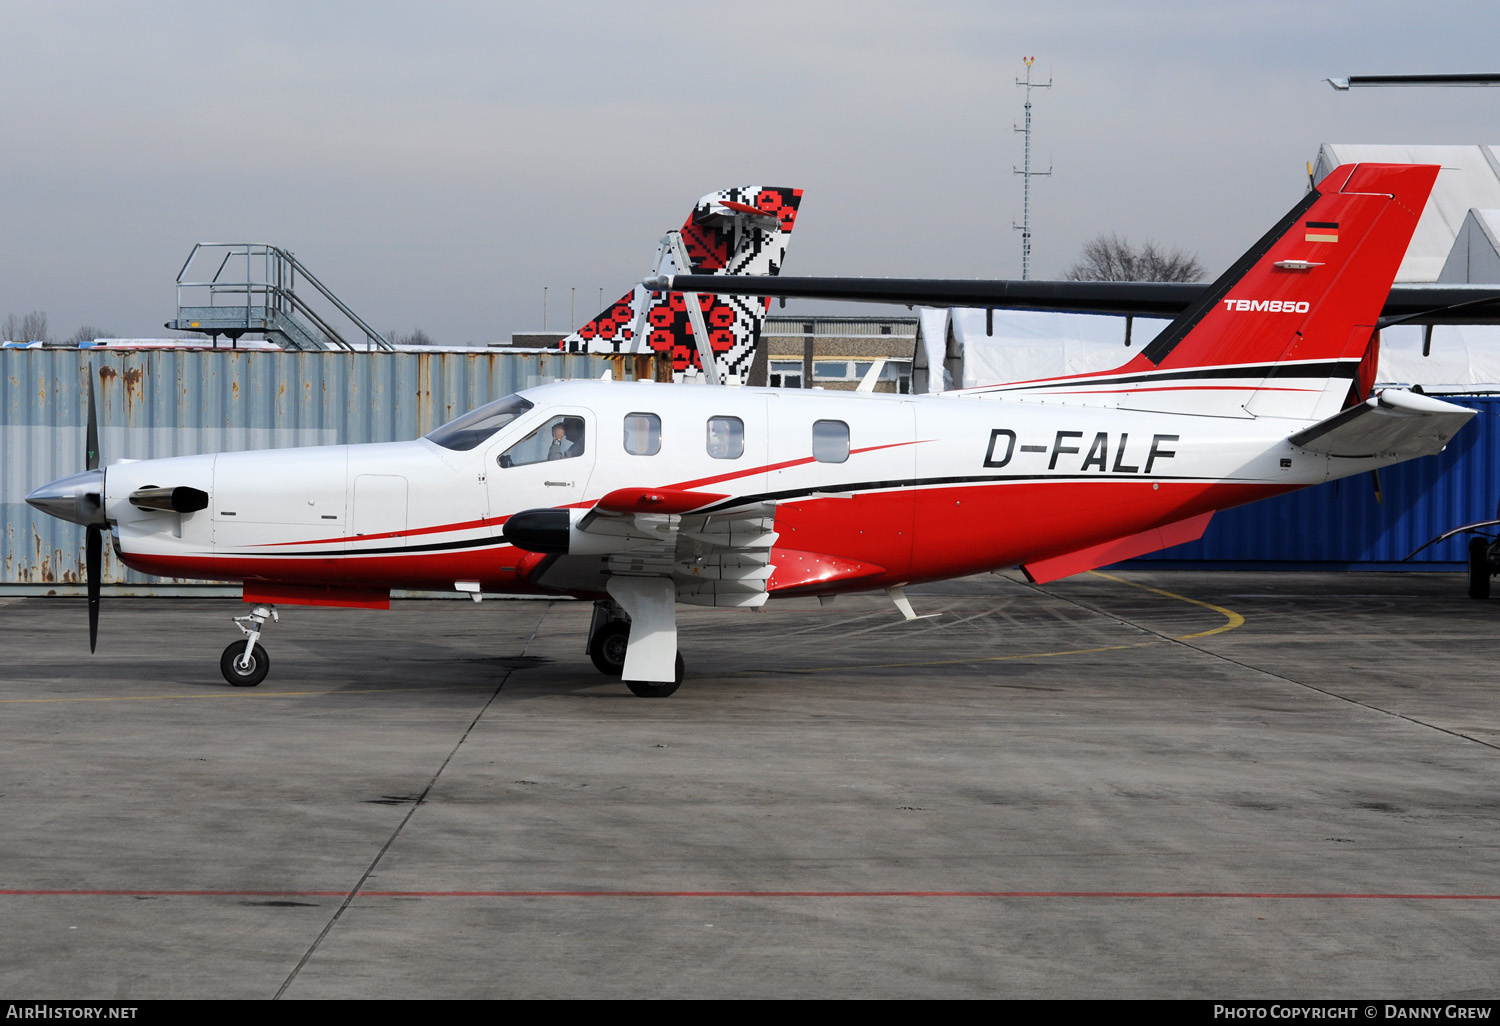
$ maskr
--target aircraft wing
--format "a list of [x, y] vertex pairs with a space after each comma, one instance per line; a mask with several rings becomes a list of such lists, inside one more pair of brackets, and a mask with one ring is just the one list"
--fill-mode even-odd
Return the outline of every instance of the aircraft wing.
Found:
[[1364, 402], [1290, 436], [1291, 443], [1299, 448], [1336, 457], [1357, 458], [1380, 457], [1398, 461], [1441, 452], [1456, 432], [1475, 415], [1475, 411], [1405, 390], [1385, 389]]
[[506, 540], [520, 549], [549, 554], [532, 572], [532, 579], [541, 586], [572, 589], [602, 588], [610, 578], [620, 576], [672, 579], [677, 601], [710, 606], [758, 607], [768, 599], [767, 583], [775, 569], [769, 558], [776, 538], [773, 503], [751, 503], [721, 509], [724, 494], [661, 488], [627, 488], [608, 493], [587, 509], [561, 508], [528, 510], [511, 516], [504, 527]]
[[[647, 288], [789, 298], [887, 303], [915, 306], [1006, 309], [1173, 318], [1184, 312], [1208, 287], [1206, 283], [1115, 282], [778, 276], [676, 275], [647, 279]], [[1381, 313], [1381, 327], [1399, 323], [1430, 324], [1500, 324], [1500, 287], [1489, 285], [1393, 285]]]

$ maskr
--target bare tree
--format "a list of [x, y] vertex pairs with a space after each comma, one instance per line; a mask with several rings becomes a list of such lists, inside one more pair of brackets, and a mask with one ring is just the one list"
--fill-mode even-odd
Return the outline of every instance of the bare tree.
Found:
[[86, 324], [77, 329], [67, 340], [67, 345], [76, 345], [81, 342], [92, 341], [99, 338], [110, 338], [115, 337], [113, 333], [105, 329], [92, 325]]
[[41, 311], [33, 311], [21, 318], [13, 314], [8, 315], [0, 331], [6, 341], [50, 341], [48, 334], [47, 315]]
[[1118, 281], [1195, 282], [1205, 280], [1205, 270], [1195, 256], [1178, 249], [1165, 249], [1150, 240], [1138, 249], [1112, 232], [1099, 235], [1085, 244], [1080, 257], [1065, 273], [1064, 279], [1074, 281]]
[[436, 344], [435, 340], [420, 328], [415, 328], [409, 335], [401, 335], [394, 329], [387, 330], [384, 337], [387, 341], [394, 345], [430, 346]]

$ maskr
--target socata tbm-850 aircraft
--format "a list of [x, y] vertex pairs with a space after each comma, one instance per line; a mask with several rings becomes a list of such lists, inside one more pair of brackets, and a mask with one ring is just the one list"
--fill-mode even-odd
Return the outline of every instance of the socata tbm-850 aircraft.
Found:
[[[256, 685], [269, 667], [259, 636], [276, 603], [385, 607], [390, 588], [565, 594], [596, 602], [588, 649], [599, 670], [621, 675], [639, 696], [670, 695], [682, 680], [675, 616], [676, 603], [755, 608], [774, 597], [886, 589], [909, 616], [902, 586], [1018, 565], [1040, 583], [1199, 537], [1214, 511], [1441, 450], [1472, 412], [1428, 397], [1391, 389], [1371, 397], [1378, 314], [1439, 169], [1415, 165], [1349, 165], [1328, 176], [1147, 347], [1112, 371], [920, 396], [589, 381], [552, 383], [499, 399], [414, 441], [209, 455], [120, 463], [46, 485], [27, 498], [34, 506], [90, 526], [91, 549], [106, 526], [124, 563], [149, 574], [243, 582], [243, 599], [255, 606], [220, 662], [231, 684]], [[672, 297], [637, 289], [635, 313]]]

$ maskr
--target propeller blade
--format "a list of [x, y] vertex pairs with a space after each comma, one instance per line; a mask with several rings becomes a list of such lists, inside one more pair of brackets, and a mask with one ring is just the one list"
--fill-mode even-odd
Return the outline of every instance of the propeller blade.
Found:
[[1376, 469], [1371, 471], [1375, 498], [1377, 504], [1383, 504], [1383, 494], [1379, 471]]
[[91, 525], [86, 528], [86, 562], [90, 647], [91, 653], [95, 651], [97, 639], [102, 569], [102, 530], [99, 526]]
[[[89, 524], [86, 529], [86, 565], [90, 648], [91, 654], [96, 650], [100, 604], [102, 569], [102, 529], [96, 524]], [[99, 462], [98, 424], [92, 364], [87, 367], [88, 381], [88, 399], [85, 460], [87, 471], [97, 470]], [[102, 508], [102, 493], [99, 500]]]
[[86, 445], [85, 461], [87, 470], [94, 470], [98, 468], [99, 458], [98, 426], [92, 369], [91, 364], [88, 368], [88, 399]]

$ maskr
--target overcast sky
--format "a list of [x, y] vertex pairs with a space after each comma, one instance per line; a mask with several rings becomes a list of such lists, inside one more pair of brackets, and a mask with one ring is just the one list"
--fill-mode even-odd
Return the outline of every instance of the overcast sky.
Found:
[[46, 311], [55, 337], [88, 322], [123, 336], [158, 337], [175, 310], [174, 276], [195, 241], [254, 241], [286, 246], [378, 329], [422, 327], [440, 343], [482, 342], [541, 327], [543, 286], [550, 286], [550, 328], [567, 327], [569, 287], [578, 289], [577, 323], [649, 270], [657, 236], [680, 223], [700, 194], [735, 184], [787, 185], [806, 189], [786, 273], [1017, 278], [1021, 205], [1021, 57], [1036, 56], [1035, 76], [1054, 85], [1034, 94], [1034, 163], [1054, 174], [1033, 184], [1033, 278], [1060, 277], [1084, 241], [1103, 230], [1186, 248], [1217, 274], [1295, 202], [1320, 143], [1500, 143], [1500, 88], [1334, 91], [1322, 79], [1352, 74], [1499, 70], [1500, 5], [1489, 2], [1411, 3], [944, 2], [784, 3], [203, 3], [3, 3], [5, 87], [0, 92], [0, 314]]

